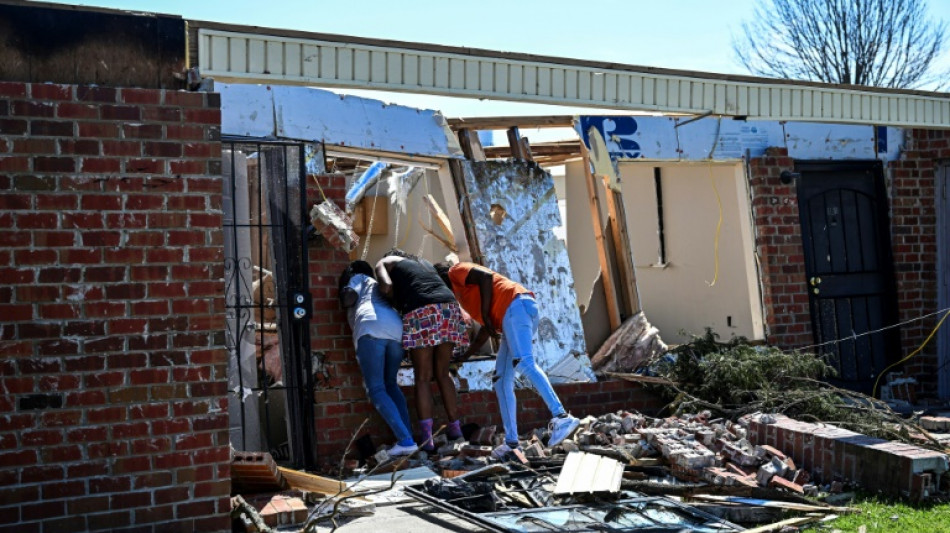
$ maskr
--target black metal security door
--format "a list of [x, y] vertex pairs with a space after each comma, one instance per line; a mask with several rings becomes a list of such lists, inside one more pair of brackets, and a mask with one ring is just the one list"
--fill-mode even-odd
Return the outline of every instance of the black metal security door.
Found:
[[896, 301], [885, 192], [881, 164], [876, 162], [797, 162], [796, 169], [801, 175], [797, 187], [813, 333], [819, 350], [839, 372], [833, 382], [849, 389], [870, 393], [875, 379], [884, 368], [897, 359], [900, 336], [896, 328], [876, 331], [896, 323]]
[[223, 145], [225, 277], [226, 301], [226, 345], [229, 352], [229, 413], [232, 446], [241, 451], [269, 451], [282, 463], [310, 470], [316, 468], [313, 410], [313, 379], [309, 328], [312, 311], [309, 289], [307, 242], [310, 225], [307, 213], [304, 147], [301, 143], [225, 141]]

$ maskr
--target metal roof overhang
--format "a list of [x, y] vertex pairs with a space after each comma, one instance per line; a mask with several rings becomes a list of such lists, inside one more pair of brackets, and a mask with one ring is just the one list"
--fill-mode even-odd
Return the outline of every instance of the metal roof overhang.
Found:
[[189, 36], [193, 40], [192, 63], [199, 65], [202, 75], [229, 82], [301, 85], [408, 92], [620, 110], [732, 116], [758, 120], [778, 120], [823, 122], [929, 128], [950, 128], [950, 94], [897, 90], [713, 74], [445, 46], [194, 21], [189, 21]]

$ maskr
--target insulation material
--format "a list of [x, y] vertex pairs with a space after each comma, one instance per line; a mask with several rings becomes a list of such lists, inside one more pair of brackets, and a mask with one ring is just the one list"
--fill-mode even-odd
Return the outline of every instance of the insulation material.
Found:
[[896, 160], [900, 153], [903, 135], [900, 128], [818, 123], [766, 121], [745, 121], [728, 118], [710, 117], [694, 120], [690, 117], [622, 116], [581, 116], [576, 119], [576, 128], [587, 145], [591, 144], [586, 133], [594, 127], [605, 139], [611, 159], [665, 159], [691, 161], [713, 159], [720, 160], [762, 156], [768, 147], [787, 147], [790, 157], [797, 159], [875, 159]]
[[378, 100], [338, 94], [333, 92], [305, 87], [298, 87], [218, 83], [215, 87], [222, 97], [222, 134], [321, 141], [327, 144], [402, 154], [441, 157], [462, 157], [462, 151], [440, 112], [389, 104]]
[[[486, 266], [520, 283], [533, 292], [538, 302], [541, 316], [539, 330], [534, 340], [535, 361], [547, 372], [552, 382], [591, 381], [595, 380], [586, 351], [583, 328], [573, 287], [573, 277], [566, 248], [552, 231], [561, 221], [551, 175], [536, 167], [525, 163], [485, 162], [463, 162], [462, 167], [476, 233]], [[460, 372], [472, 388], [490, 388], [494, 362], [466, 364]], [[504, 211], [504, 216], [492, 218], [491, 212], [499, 213], [499, 208]]]

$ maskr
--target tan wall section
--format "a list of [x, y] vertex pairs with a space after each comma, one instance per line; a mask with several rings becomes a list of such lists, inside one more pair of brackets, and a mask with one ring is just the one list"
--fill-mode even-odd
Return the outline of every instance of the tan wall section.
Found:
[[[764, 338], [760, 293], [756, 268], [748, 195], [743, 167], [740, 163], [695, 163], [621, 162], [620, 168], [627, 219], [642, 306], [649, 320], [659, 329], [665, 341], [674, 343], [689, 340], [679, 332], [700, 334], [709, 326], [725, 340], [734, 335], [757, 339]], [[654, 167], [661, 167], [666, 264], [659, 266], [659, 243]], [[715, 245], [719, 211], [716, 190], [722, 205], [722, 223], [717, 254]], [[716, 278], [716, 256], [719, 264]]]

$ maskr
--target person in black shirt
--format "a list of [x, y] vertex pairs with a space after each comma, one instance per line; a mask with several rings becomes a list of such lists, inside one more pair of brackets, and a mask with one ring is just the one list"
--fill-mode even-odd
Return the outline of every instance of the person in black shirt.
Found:
[[428, 451], [434, 450], [432, 435], [432, 423], [433, 399], [429, 385], [434, 375], [449, 421], [447, 436], [453, 440], [462, 437], [457, 408], [457, 393], [448, 369], [454, 352], [461, 352], [468, 344], [467, 330], [460, 307], [453, 293], [444, 283], [431, 263], [396, 249], [389, 251], [376, 265], [377, 279], [381, 293], [392, 299], [394, 306], [403, 316], [403, 347], [409, 354], [414, 368], [416, 403], [422, 435], [422, 449]]

